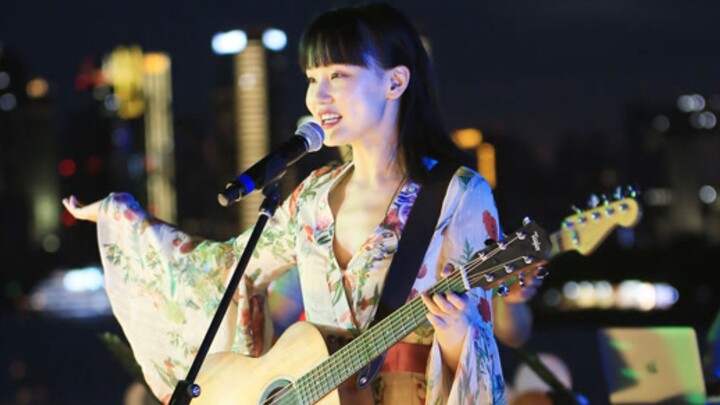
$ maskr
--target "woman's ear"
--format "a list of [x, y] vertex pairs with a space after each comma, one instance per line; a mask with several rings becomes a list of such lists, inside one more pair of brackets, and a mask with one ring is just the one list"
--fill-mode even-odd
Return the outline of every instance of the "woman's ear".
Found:
[[387, 95], [389, 99], [399, 99], [402, 95], [406, 89], [409, 83], [410, 79], [410, 71], [405, 65], [400, 65], [388, 70], [389, 84]]

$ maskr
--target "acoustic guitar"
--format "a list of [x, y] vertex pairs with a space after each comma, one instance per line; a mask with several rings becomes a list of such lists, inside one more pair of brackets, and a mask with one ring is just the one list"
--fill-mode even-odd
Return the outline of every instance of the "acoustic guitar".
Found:
[[[334, 352], [329, 349], [322, 330], [309, 323], [299, 322], [289, 327], [267, 353], [257, 359], [234, 353], [217, 353], [209, 356], [200, 371], [197, 383], [202, 389], [201, 395], [192, 401], [199, 404], [307, 404], [340, 405], [340, 398], [337, 387], [425, 322], [427, 310], [420, 297], [415, 297], [378, 323]], [[460, 294], [474, 287], [493, 288], [501, 294], [507, 293], [507, 283], [522, 279], [524, 273], [535, 270], [555, 255], [571, 250], [576, 250], [583, 254], [590, 254], [616, 226], [633, 226], [639, 218], [639, 209], [635, 199], [625, 198], [566, 218], [560, 230], [548, 236], [540, 226], [530, 221], [500, 242], [495, 242], [475, 254], [469, 262], [432, 286], [427, 292], [432, 294], [451, 290]]]

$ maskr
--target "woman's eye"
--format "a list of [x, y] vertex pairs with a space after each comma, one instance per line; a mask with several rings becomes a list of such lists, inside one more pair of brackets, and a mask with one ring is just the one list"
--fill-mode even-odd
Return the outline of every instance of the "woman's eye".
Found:
[[316, 83], [315, 82], [315, 78], [311, 77], [307, 77], [306, 79], [308, 84]]
[[330, 77], [333, 79], [345, 77], [345, 75], [341, 73], [337, 72], [333, 72]]

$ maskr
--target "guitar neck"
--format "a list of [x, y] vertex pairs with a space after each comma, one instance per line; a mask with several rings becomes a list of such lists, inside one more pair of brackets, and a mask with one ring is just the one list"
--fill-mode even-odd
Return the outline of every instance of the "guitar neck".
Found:
[[[371, 362], [426, 321], [427, 308], [418, 295], [340, 349], [312, 370], [296, 380], [294, 385], [298, 395], [313, 402], [321, 398], [366, 365]], [[522, 268], [536, 259], [531, 255], [536, 254], [541, 259], [546, 258], [548, 248], [547, 235], [535, 224], [530, 224], [523, 228], [523, 232], [517, 232], [505, 241], [476, 254], [461, 268], [454, 271], [428, 289], [427, 293], [432, 294], [450, 291], [461, 293], [473, 287], [488, 289], [505, 278], [511, 276]]]
[[[427, 309], [419, 296], [414, 298], [397, 310], [340, 349], [312, 370], [295, 381], [295, 389], [303, 398], [308, 400], [312, 403], [318, 400], [390, 348], [424, 323], [426, 319]], [[427, 292], [432, 293], [451, 290], [458, 292], [466, 291], [460, 274], [457, 272], [432, 286]]]
[[559, 255], [568, 251], [573, 250], [572, 248], [568, 246], [568, 238], [564, 235], [562, 229], [549, 235], [551, 245], [550, 252], [550, 258], [553, 258]]

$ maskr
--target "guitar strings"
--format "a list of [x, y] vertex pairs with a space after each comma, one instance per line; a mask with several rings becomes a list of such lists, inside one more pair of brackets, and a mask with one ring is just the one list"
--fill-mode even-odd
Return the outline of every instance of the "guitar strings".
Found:
[[[442, 288], [443, 290], [450, 289], [450, 281], [461, 281], [460, 271], [456, 270], [447, 277], [434, 285], [429, 290], [437, 291]], [[296, 383], [292, 382], [290, 384], [277, 391], [262, 403], [267, 404], [271, 401], [288, 399], [287, 395], [291, 394]], [[478, 265], [492, 257], [498, 252], [504, 250], [499, 248], [489, 253], [483, 258], [478, 258], [470, 260], [463, 268], [471, 270]], [[502, 263], [485, 270], [479, 274], [468, 277], [474, 281], [478, 280], [485, 276], [488, 272], [493, 272], [502, 268], [507, 264], [515, 260], [512, 260], [505, 263]], [[363, 337], [367, 340], [377, 333], [376, 331], [383, 328], [376, 327], [371, 329], [368, 333], [361, 335], [356, 340], [350, 343], [356, 342]], [[337, 357], [338, 360], [345, 360], [344, 358], [346, 353], [352, 353], [352, 351], [340, 349], [341, 353]], [[420, 301], [416, 298], [411, 301], [407, 307], [410, 311], [415, 312], [416, 310], [412, 301]], [[328, 361], [326, 360], [317, 367], [317, 369], [326, 368]], [[508, 244], [512, 243], [518, 238], [512, 238]], [[398, 313], [409, 311], [401, 309]], [[387, 319], [392, 321], [393, 316]], [[344, 348], [348, 348], [350, 344]], [[305, 374], [302, 378], [309, 374]], [[358, 346], [358, 343], [353, 346]]]
[[[279, 404], [286, 403], [285, 400], [292, 399], [293, 391], [297, 389], [296, 382], [292, 383], [275, 392], [264, 401], [263, 404]], [[414, 298], [405, 308], [400, 310], [397, 314], [406, 315], [413, 315], [417, 318], [424, 317], [427, 312], [419, 298]], [[452, 281], [459, 286], [463, 285], [459, 275], [456, 271], [455, 273], [435, 285], [436, 289], [448, 289]], [[342, 348], [346, 349], [336, 357], [337, 363], [341, 363], [349, 357], [347, 353], [352, 353], [352, 350], [348, 351], [350, 344]], [[373, 328], [365, 334], [361, 335], [358, 339], [363, 338], [366, 340], [376, 336], [381, 328]], [[316, 387], [320, 390], [323, 390], [318, 381], [310, 380], [306, 386]], [[329, 363], [323, 361], [315, 370], [328, 369], [334, 369], [334, 367], [328, 367]], [[318, 394], [318, 390], [314, 389], [307, 394]], [[304, 396], [301, 392], [296, 392], [301, 396], [298, 399], [302, 401]], [[356, 338], [351, 344], [359, 342]], [[306, 378], [308, 373], [298, 379]], [[496, 270], [502, 268], [502, 266], [496, 266]], [[415, 325], [409, 327], [410, 331]], [[394, 319], [387, 318], [390, 322]], [[446, 284], [448, 288], [443, 288]], [[358, 347], [358, 344], [353, 345]]]
[[[377, 331], [382, 329], [381, 324], [391, 323], [404, 312], [410, 312], [410, 315], [425, 315], [427, 311], [421, 311], [421, 314], [414, 314], [416, 311], [417, 302], [421, 302], [419, 297], [415, 297], [394, 314], [377, 324], [376, 327], [372, 328], [336, 352], [337, 356], [332, 361], [351, 360], [344, 357], [352, 357], [352, 350], [348, 350], [350, 346], [361, 346], [364, 340], [369, 340], [379, 333]], [[505, 249], [497, 248], [481, 257], [472, 259], [459, 269], [454, 271], [444, 278], [429, 288], [426, 292], [443, 292], [451, 289], [451, 282], [464, 286], [464, 284], [459, 284], [458, 281], [462, 282], [461, 270], [467, 270], [471, 271], [481, 264]], [[275, 392], [262, 402], [265, 404], [282, 404], [281, 400], [291, 399], [292, 391], [296, 389], [294, 381]], [[506, 262], [498, 264], [483, 271], [476, 274], [469, 275], [467, 280], [477, 281], [483, 278], [486, 274], [491, 273], [504, 268], [504, 266], [518, 259], [516, 258]], [[326, 368], [331, 362], [332, 356], [318, 365], [315, 370]], [[519, 236], [515, 236], [505, 243], [509, 245], [515, 242]], [[298, 381], [313, 372], [311, 371], [298, 378]], [[310, 386], [318, 386], [316, 382]], [[309, 394], [317, 394], [314, 391]], [[350, 356], [346, 355], [350, 352]]]

